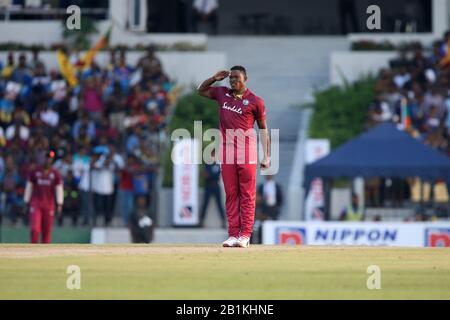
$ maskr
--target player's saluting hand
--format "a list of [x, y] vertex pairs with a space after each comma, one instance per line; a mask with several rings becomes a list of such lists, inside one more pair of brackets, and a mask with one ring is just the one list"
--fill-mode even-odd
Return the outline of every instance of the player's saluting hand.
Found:
[[231, 72], [226, 70], [221, 71], [217, 72], [214, 76], [215, 81], [221, 81], [225, 79], [230, 76]]

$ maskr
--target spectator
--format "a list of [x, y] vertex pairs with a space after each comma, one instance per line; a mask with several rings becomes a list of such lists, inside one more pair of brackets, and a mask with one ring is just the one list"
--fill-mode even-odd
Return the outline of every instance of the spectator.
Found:
[[155, 54], [156, 50], [156, 46], [151, 44], [147, 48], [147, 54], [139, 60], [138, 64], [138, 68], [142, 69], [146, 67], [151, 67], [155, 68], [161, 66], [161, 63], [159, 59]]
[[357, 194], [353, 193], [352, 192], [351, 204], [348, 205], [347, 208], [343, 209], [340, 215], [340, 220], [343, 221], [364, 221], [365, 217], [364, 209], [359, 203], [359, 198]]
[[70, 172], [73, 177], [73, 158], [72, 153], [68, 152], [64, 154], [63, 158], [56, 161], [54, 165], [54, 168], [58, 170], [60, 173], [63, 180], [65, 180], [69, 174]]
[[446, 109], [444, 98], [439, 89], [438, 85], [433, 85], [430, 91], [426, 93], [424, 97], [423, 106], [422, 106], [425, 113], [425, 114], [429, 115], [431, 113], [431, 109], [434, 105], [435, 109], [436, 107], [437, 115], [439, 118], [443, 117], [444, 113], [445, 113]]
[[12, 124], [7, 128], [6, 132], [6, 136], [7, 140], [13, 140], [14, 138], [18, 138], [22, 141], [26, 142], [29, 139], [30, 135], [30, 131], [28, 127], [24, 125], [24, 123], [22, 119], [18, 117], [15, 117], [13, 124]]
[[447, 97], [445, 104], [446, 106], [446, 113], [445, 124], [446, 134], [449, 138], [450, 136], [450, 97]]
[[[113, 80], [120, 85], [122, 92], [123, 90], [126, 94], [127, 93], [131, 78], [135, 70], [131, 66], [127, 64], [126, 59], [126, 52], [121, 50], [118, 64], [114, 66], [114, 73]], [[159, 66], [160, 64], [159, 60], [158, 59], [157, 62]]]
[[88, 77], [85, 81], [85, 86], [84, 86], [81, 94], [82, 98], [82, 102], [81, 104], [84, 111], [88, 112], [90, 119], [96, 122], [100, 122], [102, 116], [103, 108], [102, 93], [100, 85], [98, 78], [94, 77]]
[[[104, 226], [109, 227], [112, 220], [112, 213], [113, 215], [112, 207], [114, 188], [114, 174], [116, 167], [113, 161], [111, 154], [107, 153], [105, 154], [97, 155], [97, 157], [93, 159], [92, 168], [92, 186], [95, 215], [100, 214], [104, 216]], [[94, 216], [94, 227], [96, 224], [97, 216]]]
[[83, 113], [79, 120], [76, 121], [73, 127], [73, 138], [75, 139], [79, 139], [80, 137], [80, 132], [81, 128], [84, 128], [84, 132], [89, 140], [90, 141], [96, 138], [96, 132], [95, 123], [89, 119], [89, 115], [87, 113]]
[[431, 56], [428, 59], [428, 65], [431, 66], [435, 69], [439, 68], [438, 67], [438, 65], [443, 56], [442, 57], [441, 49], [441, 45], [440, 41], [437, 41], [433, 42], [433, 47]]
[[0, 207], [5, 216], [9, 217], [13, 224], [16, 224], [18, 217], [22, 214], [23, 201], [18, 195], [18, 190], [21, 186], [23, 189], [23, 182], [15, 165], [13, 156], [7, 156], [5, 160], [5, 167], [3, 175], [1, 177], [2, 192], [1, 193], [1, 205]]
[[433, 134], [438, 132], [441, 126], [441, 122], [439, 117], [438, 114], [438, 108], [435, 106], [431, 106], [429, 112], [427, 119], [424, 125], [425, 130], [427, 135]]
[[142, 130], [140, 126], [135, 126], [134, 128], [133, 126], [132, 132], [129, 136], [126, 143], [126, 149], [128, 153], [133, 154], [135, 151], [139, 146], [139, 138], [140, 138], [142, 134]]
[[260, 215], [262, 216], [262, 220], [266, 220], [268, 219], [273, 220], [277, 220], [280, 212], [281, 207], [283, 203], [283, 197], [282, 190], [280, 185], [274, 181], [273, 176], [267, 174], [266, 181], [259, 186], [257, 194], [258, 194], [258, 202], [260, 206]]
[[124, 122], [126, 114], [126, 103], [127, 103], [125, 95], [123, 93], [121, 84], [119, 82], [115, 82], [113, 86], [113, 91], [109, 96], [106, 101], [106, 109], [109, 114], [109, 117], [111, 125], [118, 130], [121, 135], [124, 130]]
[[402, 67], [399, 72], [395, 75], [393, 80], [398, 89], [403, 89], [411, 80], [411, 75], [407, 72], [407, 68], [406, 67]]
[[31, 89], [29, 101], [31, 105], [36, 105], [42, 101], [46, 101], [50, 93], [50, 89], [51, 79], [47, 74], [45, 70], [45, 65], [39, 61], [33, 68], [34, 72], [31, 85]]
[[100, 121], [96, 127], [96, 141], [102, 140], [109, 141], [118, 141], [118, 131], [113, 127], [110, 124], [109, 118], [106, 115], [102, 117]]
[[134, 168], [133, 175], [133, 187], [134, 197], [136, 198], [140, 196], [143, 196], [147, 198], [149, 197], [150, 189], [149, 184], [146, 167], [141, 163], [143, 162], [138, 161], [135, 166]]
[[[69, 153], [69, 145], [68, 145], [66, 140], [62, 139], [58, 135], [54, 135], [51, 140], [50, 145], [50, 149], [54, 151], [56, 155], [55, 158], [59, 160], [65, 157], [65, 155]], [[43, 135], [38, 137], [42, 137], [46, 141], [42, 141], [43, 146], [42, 149], [48, 149], [48, 147], [46, 147], [48, 144], [46, 136]], [[59, 164], [57, 160], [54, 165]], [[66, 173], [69, 170], [65, 170]]]
[[125, 161], [121, 154], [117, 152], [117, 149], [115, 145], [116, 144], [110, 143], [108, 147], [108, 151], [111, 155], [112, 160], [115, 166], [114, 177], [114, 190], [112, 200], [112, 212], [114, 212], [116, 207], [117, 199], [117, 192], [119, 188], [120, 176], [120, 170], [122, 170], [125, 166]]
[[55, 72], [51, 72], [50, 82], [49, 93], [51, 96], [51, 98], [49, 102], [51, 105], [57, 105], [63, 103], [67, 97], [68, 93], [68, 89], [65, 80], [62, 78], [63, 77]]
[[154, 222], [150, 215], [147, 204], [146, 198], [143, 196], [138, 196], [136, 203], [136, 207], [131, 216], [130, 223], [130, 227], [131, 235], [133, 243], [149, 243], [153, 240], [153, 236]]
[[0, 128], [0, 147], [4, 147], [6, 144], [6, 139], [5, 135], [4, 130], [1, 126]]
[[35, 48], [33, 48], [32, 51], [32, 60], [30, 64], [31, 69], [34, 70], [39, 67], [44, 67], [44, 71], [45, 70], [45, 66], [42, 60], [40, 60], [39, 56], [40, 52], [39, 49]]
[[64, 197], [63, 214], [59, 218], [58, 224], [61, 226], [63, 225], [63, 217], [68, 216], [72, 219], [72, 226], [77, 226], [78, 221], [80, 213], [80, 196], [75, 178], [72, 170], [69, 170], [66, 175], [64, 179]]
[[46, 104], [43, 104], [43, 106], [40, 112], [40, 120], [44, 122], [47, 125], [54, 128], [58, 126], [59, 122], [59, 114], [56, 112]]
[[280, 210], [283, 204], [283, 195], [281, 187], [278, 183], [277, 184], [271, 175], [267, 175], [264, 183], [260, 184], [257, 190], [257, 203], [258, 209], [255, 215], [255, 225], [254, 227], [256, 232], [252, 238], [252, 243], [262, 243], [262, 223], [267, 220], [277, 220], [280, 213]]
[[90, 158], [87, 152], [87, 148], [85, 145], [81, 145], [78, 152], [73, 157], [73, 172], [74, 180], [78, 187], [79, 192], [80, 208], [80, 213], [83, 218], [83, 226], [87, 226], [90, 224], [92, 217], [91, 196], [90, 192], [91, 192], [91, 170]]
[[135, 167], [136, 159], [134, 156], [128, 155], [126, 161], [126, 165], [121, 168], [120, 171], [119, 199], [121, 207], [122, 218], [125, 225], [129, 225], [129, 220], [134, 208], [133, 180], [133, 170]]
[[388, 121], [392, 119], [392, 114], [388, 103], [384, 100], [382, 95], [378, 95], [375, 99], [375, 101], [369, 106], [368, 119], [366, 125], [367, 128], [370, 128], [379, 124], [383, 122]]
[[10, 80], [17, 83], [24, 85], [30, 85], [31, 83], [32, 78], [31, 76], [31, 72], [27, 64], [25, 54], [21, 54], [19, 57], [19, 62], [18, 64], [12, 73], [11, 76]]
[[15, 63], [14, 54], [13, 52], [9, 52], [7, 56], [7, 62], [5, 65], [2, 70], [1, 76], [5, 79], [9, 79], [15, 67]]

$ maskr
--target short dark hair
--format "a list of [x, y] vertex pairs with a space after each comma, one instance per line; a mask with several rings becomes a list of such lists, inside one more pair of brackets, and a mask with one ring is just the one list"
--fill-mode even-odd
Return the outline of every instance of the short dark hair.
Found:
[[234, 70], [239, 71], [243, 73], [245, 77], [246, 80], [247, 78], [247, 73], [245, 67], [238, 65], [233, 67], [229, 70], [234, 71]]

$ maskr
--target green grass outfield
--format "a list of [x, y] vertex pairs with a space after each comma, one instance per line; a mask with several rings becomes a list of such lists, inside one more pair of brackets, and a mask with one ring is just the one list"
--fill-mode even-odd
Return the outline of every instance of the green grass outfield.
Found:
[[[175, 299], [179, 300], [202, 299], [396, 299], [450, 299], [450, 248], [383, 248], [361, 247], [299, 247], [253, 246], [249, 249], [227, 248], [211, 245], [170, 245], [129, 245], [125, 246], [61, 245], [40, 246], [20, 245], [0, 245], [0, 299]], [[81, 269], [81, 290], [70, 291], [66, 287], [68, 265], [78, 265]], [[381, 270], [381, 290], [368, 290], [366, 284], [368, 278], [367, 269], [371, 265], [378, 265]]]

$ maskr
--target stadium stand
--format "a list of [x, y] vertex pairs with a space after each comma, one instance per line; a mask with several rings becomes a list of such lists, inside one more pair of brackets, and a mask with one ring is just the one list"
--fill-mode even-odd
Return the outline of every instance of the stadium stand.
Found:
[[[450, 93], [449, 89], [450, 69], [450, 53], [449, 46], [450, 32], [446, 32], [443, 38], [434, 42], [430, 51], [425, 50], [419, 42], [407, 48], [400, 50], [398, 57], [390, 61], [389, 68], [385, 68], [379, 71], [376, 81], [375, 90], [375, 98], [368, 108], [368, 116], [364, 127], [369, 128], [386, 121], [392, 121], [416, 138], [450, 157]], [[402, 206], [402, 201], [411, 199], [419, 201], [417, 180], [405, 181], [399, 179], [389, 181], [389, 188], [394, 193], [390, 197], [393, 203]], [[378, 179], [371, 179], [367, 185], [367, 202], [369, 206], [386, 206], [384, 199], [386, 195], [385, 189], [386, 182]], [[446, 199], [446, 191], [442, 188], [444, 184], [439, 184], [438, 188], [431, 188], [436, 194], [431, 194], [426, 198]]]
[[396, 122], [415, 137], [450, 156], [449, 140], [450, 128], [450, 91], [448, 91], [450, 71], [450, 53], [447, 42], [450, 37], [450, 32], [447, 32], [444, 39], [434, 42], [431, 54], [425, 54], [424, 50], [420, 44], [415, 45], [410, 51], [402, 50], [398, 58], [390, 61], [390, 68], [382, 69], [378, 75], [375, 91], [375, 101], [370, 105], [366, 127], [371, 127], [381, 122], [392, 121]]
[[[71, 79], [64, 67], [59, 70], [48, 70], [36, 51], [30, 61], [26, 53], [10, 52], [6, 61], [0, 61], [0, 207], [0, 216], [4, 222], [16, 225], [21, 218], [27, 224], [23, 196], [24, 188], [28, 172], [44, 161], [45, 152], [52, 150], [55, 154], [55, 167], [61, 171], [65, 184], [65, 201], [63, 217], [70, 217], [73, 225], [95, 225], [97, 219], [93, 212], [104, 215], [104, 225], [110, 225], [118, 203], [120, 207], [122, 224], [126, 225], [133, 210], [135, 197], [144, 195], [150, 208], [153, 200], [152, 195], [160, 165], [159, 153], [164, 144], [168, 110], [172, 100], [170, 92], [173, 86], [163, 69], [160, 60], [154, 55], [154, 47], [150, 48], [135, 67], [127, 64], [126, 51], [111, 51], [110, 64], [101, 66], [92, 61], [90, 65], [78, 64], [69, 54], [61, 57], [72, 60], [76, 79]], [[59, 219], [60, 226], [67, 219]]]

